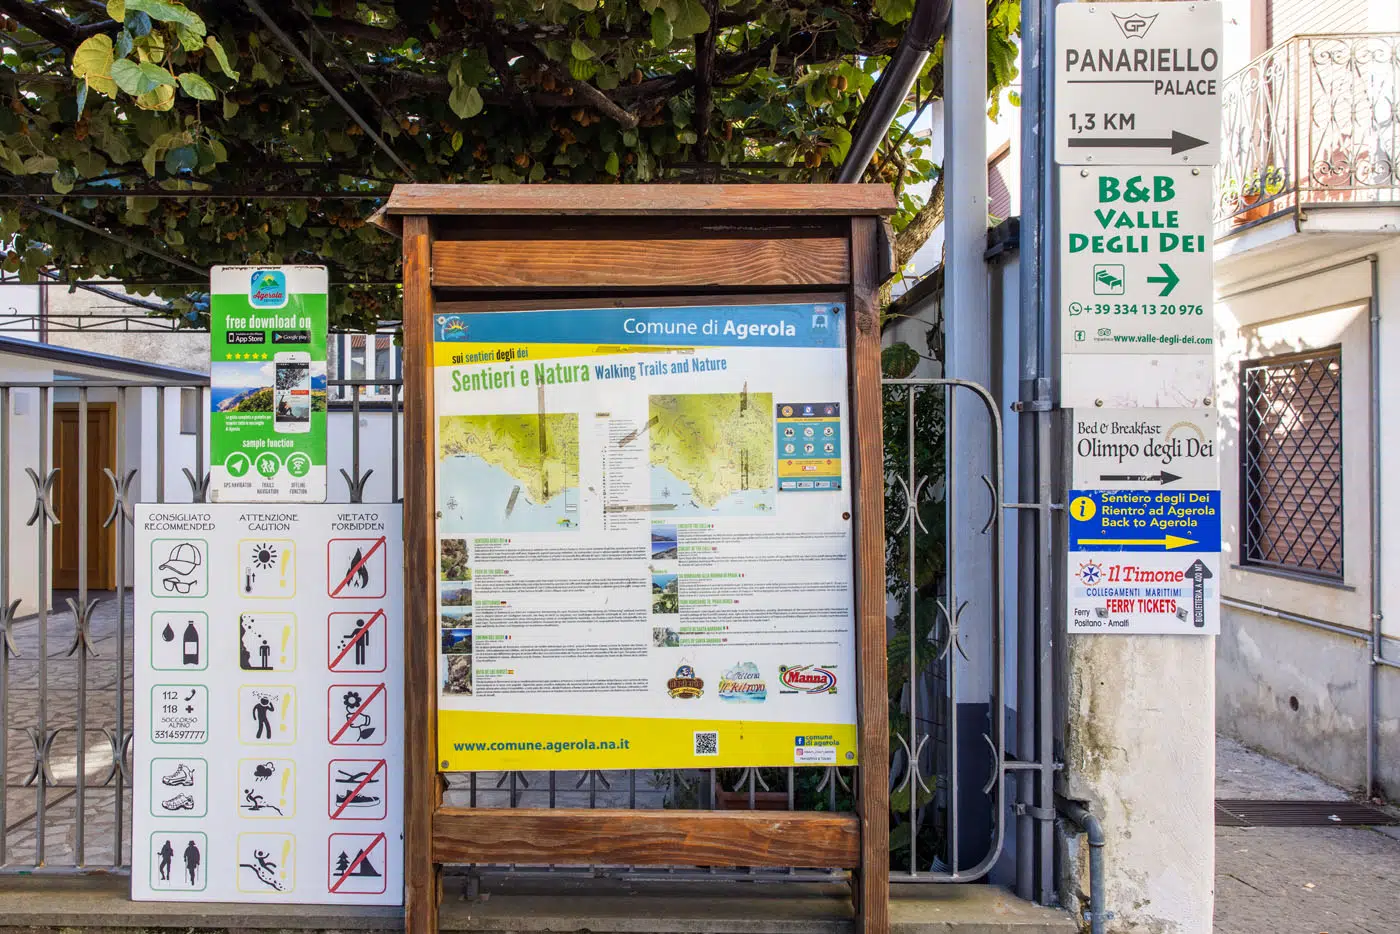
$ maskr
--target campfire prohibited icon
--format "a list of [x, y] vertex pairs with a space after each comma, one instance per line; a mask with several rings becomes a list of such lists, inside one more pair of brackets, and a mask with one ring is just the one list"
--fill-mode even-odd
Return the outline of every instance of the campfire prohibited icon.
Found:
[[336, 599], [381, 598], [386, 595], [387, 568], [386, 559], [387, 555], [386, 538], [374, 539], [330, 539], [327, 546], [327, 594]]

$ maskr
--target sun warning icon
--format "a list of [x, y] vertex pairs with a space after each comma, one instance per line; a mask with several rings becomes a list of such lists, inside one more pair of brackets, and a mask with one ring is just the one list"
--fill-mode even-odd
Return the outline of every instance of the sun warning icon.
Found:
[[1077, 576], [1084, 585], [1091, 586], [1099, 583], [1102, 579], [1102, 563], [1090, 561], [1079, 565]]

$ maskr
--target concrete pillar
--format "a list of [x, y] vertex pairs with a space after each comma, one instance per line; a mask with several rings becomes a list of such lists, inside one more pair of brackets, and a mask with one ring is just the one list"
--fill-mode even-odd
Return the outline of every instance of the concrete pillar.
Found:
[[[1211, 934], [1214, 896], [1214, 773], [1215, 637], [1077, 635], [1069, 636], [1064, 785], [1066, 796], [1086, 802], [1105, 830], [1106, 907], [1115, 915], [1106, 931], [1160, 934]], [[1077, 915], [1088, 905], [1088, 854], [1081, 838], [1069, 841], [1064, 888]]]

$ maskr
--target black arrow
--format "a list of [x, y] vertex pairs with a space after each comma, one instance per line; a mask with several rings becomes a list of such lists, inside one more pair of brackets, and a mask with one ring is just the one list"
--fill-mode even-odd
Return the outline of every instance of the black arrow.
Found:
[[1191, 579], [1193, 586], [1193, 623], [1195, 627], [1202, 629], [1205, 625], [1205, 613], [1204, 598], [1205, 592], [1204, 581], [1213, 577], [1212, 573], [1209, 569], [1201, 560], [1197, 559], [1186, 569], [1185, 574]]
[[1129, 138], [1117, 137], [1073, 138], [1068, 141], [1069, 148], [1147, 148], [1151, 149], [1168, 148], [1173, 155], [1206, 145], [1207, 141], [1196, 138], [1184, 133], [1173, 130], [1170, 137], [1157, 137]]
[[1100, 481], [1123, 481], [1144, 482], [1157, 481], [1164, 485], [1182, 478], [1165, 470], [1158, 474], [1150, 475], [1100, 475]]

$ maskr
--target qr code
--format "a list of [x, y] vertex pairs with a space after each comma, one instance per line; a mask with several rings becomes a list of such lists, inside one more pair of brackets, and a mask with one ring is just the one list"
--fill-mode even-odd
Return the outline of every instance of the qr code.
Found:
[[694, 735], [694, 755], [699, 756], [717, 756], [719, 752], [719, 738], [717, 732], [702, 732], [696, 731]]

